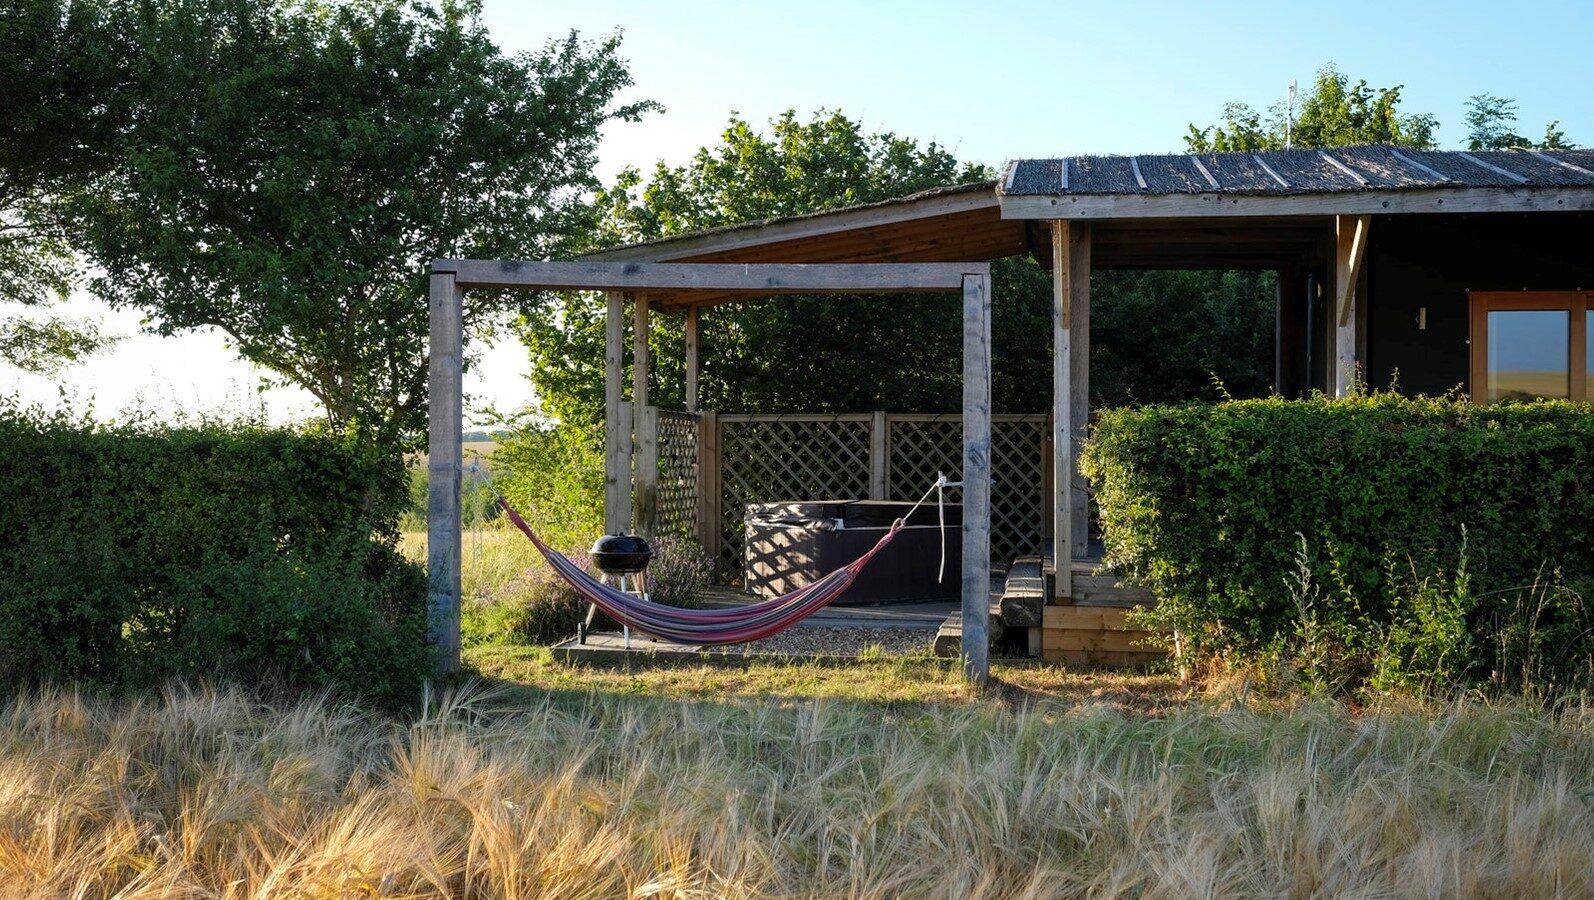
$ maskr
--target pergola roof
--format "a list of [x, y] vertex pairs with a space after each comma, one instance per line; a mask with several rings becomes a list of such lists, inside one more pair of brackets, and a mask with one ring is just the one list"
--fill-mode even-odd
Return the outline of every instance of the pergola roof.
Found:
[[1467, 187], [1549, 187], [1594, 186], [1594, 150], [1552, 151], [1449, 151], [1405, 149], [1387, 146], [1351, 146], [1326, 149], [1298, 149], [1251, 153], [1240, 152], [1133, 156], [1077, 156], [1064, 158], [1015, 160], [1008, 166], [998, 190], [1005, 196], [1194, 194], [1283, 195]]

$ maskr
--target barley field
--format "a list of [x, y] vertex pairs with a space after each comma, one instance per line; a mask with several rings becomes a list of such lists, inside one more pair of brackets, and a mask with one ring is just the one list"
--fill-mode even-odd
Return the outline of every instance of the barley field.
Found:
[[265, 701], [228, 688], [172, 688], [163, 695], [118, 700], [61, 689], [8, 698], [0, 709], [0, 894], [9, 897], [1340, 897], [1580, 897], [1594, 892], [1594, 739], [1586, 709], [1549, 717], [1521, 707], [1472, 704], [1359, 714], [1324, 705], [1258, 712], [1196, 701], [1139, 713], [1087, 702], [1014, 704], [995, 697], [928, 703], [858, 703], [785, 695], [689, 701], [598, 690], [507, 689], [470, 685], [430, 697], [423, 712], [406, 721], [377, 718], [327, 698]]

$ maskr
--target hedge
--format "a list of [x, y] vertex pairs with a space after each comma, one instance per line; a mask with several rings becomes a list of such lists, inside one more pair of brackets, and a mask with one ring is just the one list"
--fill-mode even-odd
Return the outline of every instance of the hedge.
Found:
[[[1304, 627], [1326, 621], [1411, 656], [1425, 649], [1408, 640], [1413, 625], [1440, 632], [1434, 592], [1466, 619], [1466, 677], [1496, 676], [1525, 652], [1560, 667], [1559, 676], [1586, 676], [1591, 662], [1583, 595], [1594, 579], [1594, 408], [1566, 401], [1480, 407], [1455, 397], [1412, 398], [1380, 393], [1356, 398], [1270, 399], [1101, 411], [1081, 459], [1100, 508], [1107, 562], [1150, 589], [1160, 602], [1152, 617], [1181, 631], [1197, 650], [1253, 652], [1301, 641]], [[1301, 570], [1313, 584], [1302, 588]]]
[[196, 676], [261, 680], [298, 687], [333, 687], [386, 705], [412, 699], [431, 662], [424, 643], [425, 583], [422, 570], [398, 554], [394, 524], [408, 501], [402, 462], [363, 454], [335, 435], [247, 426], [105, 427], [0, 407], [0, 681], [15, 685], [64, 678], [106, 685], [151, 686], [172, 678]]

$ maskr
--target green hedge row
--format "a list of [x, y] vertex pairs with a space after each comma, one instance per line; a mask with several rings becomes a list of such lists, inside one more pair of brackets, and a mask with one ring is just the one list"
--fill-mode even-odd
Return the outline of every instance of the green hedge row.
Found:
[[1083, 455], [1082, 466], [1096, 489], [1109, 563], [1150, 588], [1160, 603], [1153, 616], [1178, 629], [1199, 649], [1255, 651], [1301, 641], [1326, 621], [1347, 641], [1381, 642], [1407, 656], [1424, 654], [1411, 629], [1443, 632], [1443, 613], [1463, 617], [1467, 633], [1449, 638], [1465, 648], [1465, 678], [1494, 676], [1527, 653], [1562, 668], [1558, 676], [1587, 676], [1590, 662], [1589, 618], [1581, 602], [1584, 589], [1594, 582], [1594, 408], [1563, 402], [1482, 407], [1454, 398], [1410, 398], [1383, 393], [1347, 399], [1262, 400], [1102, 411]]
[[72, 678], [108, 685], [148, 686], [176, 676], [266, 679], [294, 686], [335, 687], [380, 703], [401, 703], [413, 697], [431, 662], [424, 643], [425, 587], [423, 571], [397, 553], [395, 523], [407, 502], [404, 470], [398, 461], [368, 458], [336, 436], [244, 426], [207, 426], [191, 428], [100, 427], [0, 408], [0, 680], [14, 684]]

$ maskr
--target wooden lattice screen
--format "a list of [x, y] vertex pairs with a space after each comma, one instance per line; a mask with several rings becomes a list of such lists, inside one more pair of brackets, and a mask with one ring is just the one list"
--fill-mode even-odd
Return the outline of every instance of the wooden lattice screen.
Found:
[[658, 414], [658, 451], [659, 473], [657, 485], [657, 529], [659, 533], [692, 536], [696, 531], [698, 471], [697, 435], [698, 429], [697, 416], [691, 413], [661, 410]]
[[[822, 500], [864, 498], [916, 500], [941, 472], [957, 478], [962, 466], [962, 429], [959, 415], [856, 414], [827, 416], [722, 415], [718, 417], [719, 503], [719, 555], [722, 573], [729, 578], [740, 574], [744, 508], [748, 503], [773, 500]], [[1046, 416], [993, 416], [991, 545], [993, 557], [1005, 562], [1023, 554], [1040, 552], [1048, 530], [1049, 430]]]

